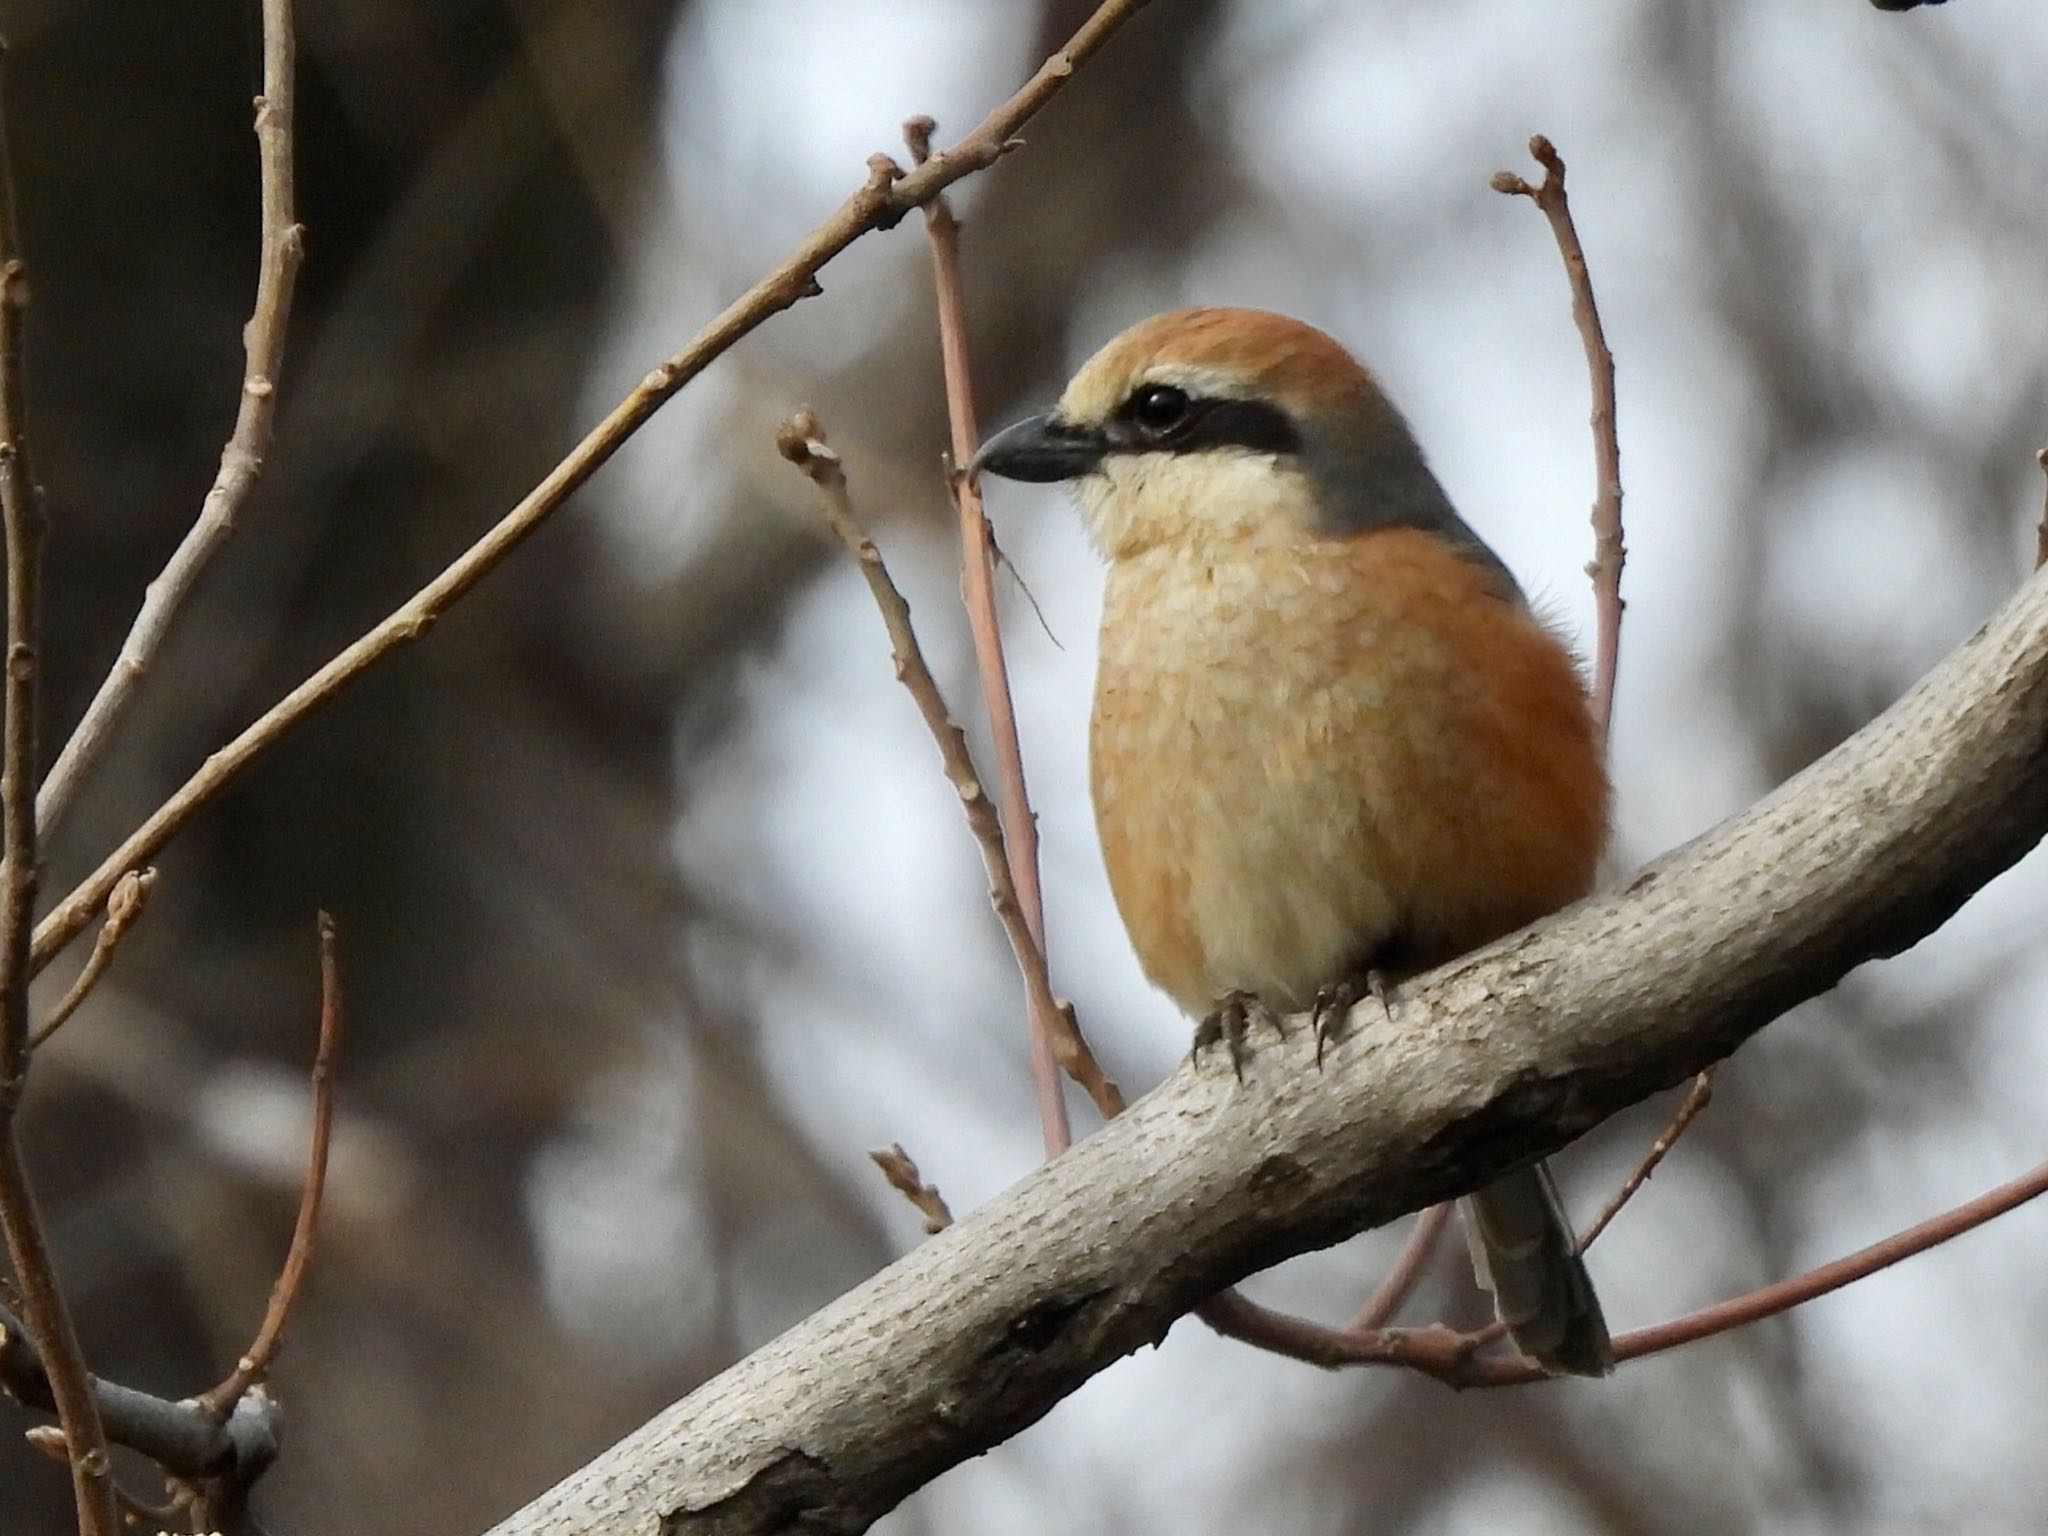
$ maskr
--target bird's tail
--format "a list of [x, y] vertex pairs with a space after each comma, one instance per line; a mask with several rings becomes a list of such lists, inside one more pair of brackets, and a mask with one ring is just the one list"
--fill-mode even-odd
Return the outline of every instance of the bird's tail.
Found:
[[1471, 1195], [1465, 1203], [1471, 1250], [1479, 1282], [1493, 1294], [1498, 1315], [1520, 1350], [1555, 1375], [1602, 1376], [1614, 1368], [1613, 1352], [1601, 1308], [1547, 1168], [1540, 1162], [1509, 1174]]

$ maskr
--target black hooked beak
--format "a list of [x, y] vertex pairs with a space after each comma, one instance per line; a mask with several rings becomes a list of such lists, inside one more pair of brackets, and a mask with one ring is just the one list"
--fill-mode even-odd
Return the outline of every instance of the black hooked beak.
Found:
[[1109, 446], [1102, 432], [1063, 421], [1056, 413], [1047, 412], [1018, 421], [985, 441], [967, 468], [970, 478], [986, 472], [1022, 482], [1047, 483], [1077, 478], [1097, 469]]

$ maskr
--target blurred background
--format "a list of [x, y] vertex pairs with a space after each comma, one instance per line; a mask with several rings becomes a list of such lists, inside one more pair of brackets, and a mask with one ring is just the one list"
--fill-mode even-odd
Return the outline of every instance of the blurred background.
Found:
[[[433, 633], [290, 739], [167, 851], [150, 914], [87, 1009], [37, 1061], [30, 1146], [76, 1317], [97, 1370], [175, 1396], [217, 1380], [250, 1338], [288, 1236], [303, 1158], [316, 1001], [315, 908], [339, 917], [351, 1020], [323, 1248], [276, 1375], [291, 1439], [258, 1504], [292, 1536], [479, 1531], [705, 1378], [918, 1242], [918, 1221], [863, 1155], [900, 1139], [961, 1211], [1001, 1191], [1039, 1156], [1018, 989], [968, 840], [855, 574], [815, 531], [806, 484], [773, 454], [773, 427], [803, 401], [823, 414], [960, 717], [977, 715], [939, 459], [945, 433], [925, 242], [914, 218], [829, 268], [822, 297], [773, 322], [687, 391], [503, 571]], [[2039, 105], [2048, 16], [2036, 0], [1978, 0], [1891, 17], [1858, 0], [1156, 0], [1028, 131], [1030, 148], [960, 190], [983, 424], [1030, 409], [1124, 323], [1187, 302], [1262, 304], [1319, 322], [1372, 362], [1409, 414], [1456, 502], [1564, 624], [1589, 640], [1587, 383], [1557, 255], [1539, 214], [1486, 188], [1540, 129], [1561, 145], [1619, 368], [1631, 562], [1617, 725], [1618, 873], [1735, 811], [1861, 724], [1976, 626], [2030, 568], [2048, 421], [2048, 134]], [[298, 205], [310, 233], [271, 469], [102, 770], [47, 853], [61, 893], [223, 739], [466, 546], [638, 378], [837, 203], [913, 112], [964, 132], [1088, 12], [1083, 0], [303, 0]], [[1034, 1429], [913, 1497], [881, 1529], [921, 1532], [2029, 1532], [2048, 1526], [2041, 1264], [2048, 1210], [2031, 1209], [1797, 1314], [1581, 1384], [1466, 1396], [1388, 1374], [1324, 1375], [1216, 1340], [1194, 1323], [1104, 1374]], [[34, 286], [30, 410], [51, 505], [48, 744], [62, 741], [209, 482], [234, 409], [256, 252], [255, 0], [4, 0], [10, 126]], [[1931, 941], [1785, 1019], [1725, 1069], [1713, 1109], [1594, 1255], [1615, 1325], [1655, 1322], [1878, 1239], [2038, 1161], [2048, 1076], [2048, 861], [2032, 858]], [[1110, 1069], [1136, 1091], [1173, 1069], [1187, 1026], [1140, 978], [1109, 901], [1084, 794], [1084, 747], [1100, 570], [1057, 493], [997, 486], [992, 515], [1044, 624], [1005, 575], [1012, 669], [1043, 832], [1053, 968]], [[1286, 1266], [1252, 1294], [1334, 1320], [1356, 1308], [1403, 1234], [1389, 1231]], [[68, 1491], [0, 1403], [0, 1528], [69, 1530]], [[1606, 1196], [1671, 1109], [1660, 1101], [1608, 1125], [1560, 1164], [1582, 1215]], [[1415, 1320], [1481, 1313], [1454, 1243], [1412, 1306]]]

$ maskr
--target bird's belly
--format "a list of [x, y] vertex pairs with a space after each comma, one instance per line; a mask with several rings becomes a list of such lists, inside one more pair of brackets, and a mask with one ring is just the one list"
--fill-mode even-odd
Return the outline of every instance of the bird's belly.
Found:
[[1113, 891], [1147, 974], [1190, 1013], [1203, 1014], [1226, 992], [1242, 989], [1288, 1009], [1305, 1006], [1319, 986], [1364, 962], [1397, 925], [1397, 904], [1376, 824], [1388, 720], [1380, 679], [1367, 669], [1340, 671], [1285, 641], [1300, 613], [1276, 628], [1268, 600], [1304, 596], [1301, 585], [1230, 571], [1179, 572], [1150, 590], [1136, 567], [1112, 574], [1091, 741], [1091, 766], [1097, 817]]
[[1424, 536], [1387, 533], [1341, 547], [1249, 549], [1214, 558], [1165, 548], [1115, 563], [1107, 590], [1090, 760], [1098, 827], [1117, 905], [1147, 974], [1191, 1014], [1205, 1014], [1224, 993], [1241, 988], [1288, 1009], [1307, 1005], [1319, 986], [1398, 953], [1401, 966], [1436, 964], [1558, 908], [1589, 890], [1605, 835], [1606, 783], [1583, 692], [1568, 653], [1521, 609], [1482, 593], [1472, 567]]

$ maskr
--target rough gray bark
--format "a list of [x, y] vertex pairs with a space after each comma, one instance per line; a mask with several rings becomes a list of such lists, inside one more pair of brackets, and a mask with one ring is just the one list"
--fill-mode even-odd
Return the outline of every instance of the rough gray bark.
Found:
[[711, 1381], [496, 1528], [493, 1536], [860, 1531], [921, 1484], [1028, 1425], [1100, 1368], [1162, 1335], [1194, 1302], [1253, 1271], [1463, 1191], [1718, 1059], [1790, 1005], [1826, 989], [1856, 964], [1912, 945], [2048, 831], [2048, 576], [2036, 576], [1997, 617], [1885, 714], [1755, 807], [1653, 865], [1620, 892], [1595, 899], [1406, 987], [1391, 1022], [1369, 1001], [1354, 1013], [1354, 1031], [1317, 1071], [1304, 1029], [1258, 1052], [1240, 1088], [1222, 1059], [1180, 1072], [1090, 1139]]

